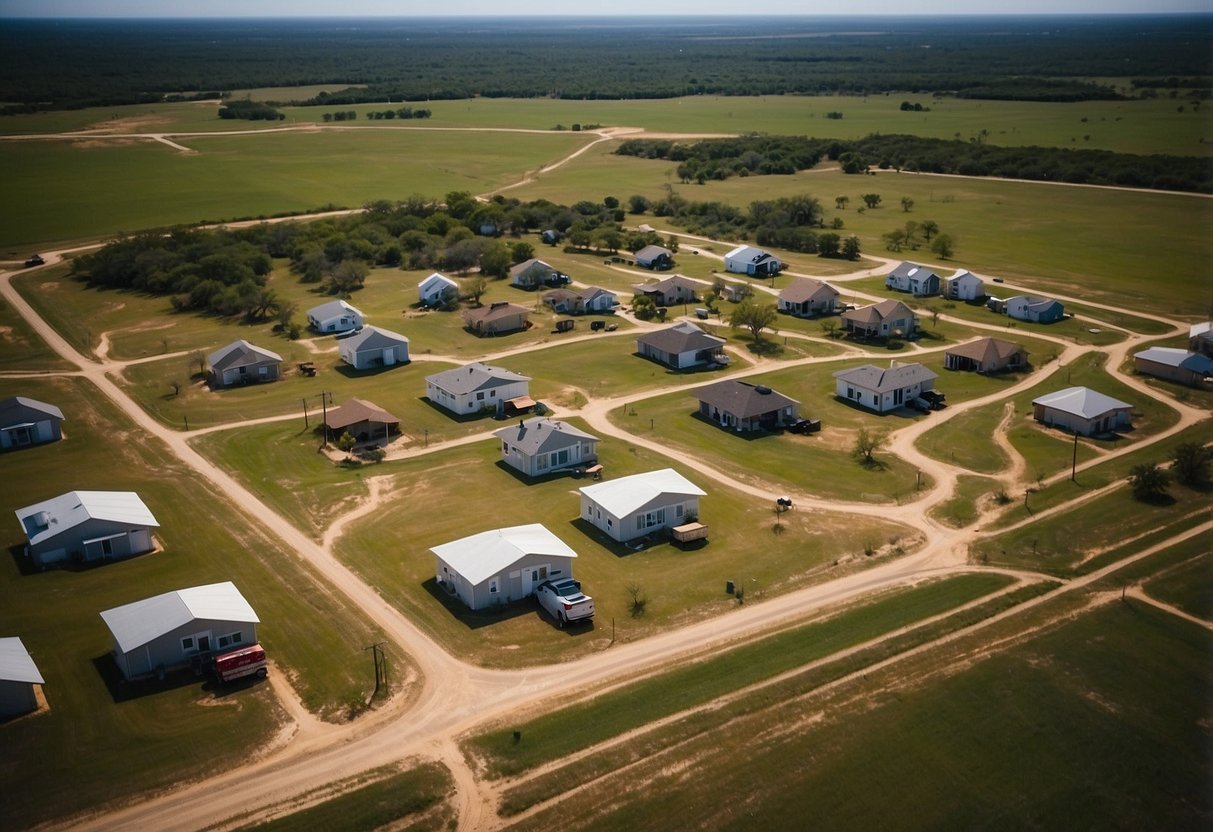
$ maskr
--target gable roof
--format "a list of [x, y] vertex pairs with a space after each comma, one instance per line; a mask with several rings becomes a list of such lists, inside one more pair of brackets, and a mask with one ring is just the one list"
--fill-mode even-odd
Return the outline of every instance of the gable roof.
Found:
[[34, 413], [60, 420], [64, 419], [62, 411], [56, 406], [22, 396], [13, 396], [0, 401], [0, 427], [6, 426], [25, 421], [29, 421]]
[[1213, 322], [1202, 322], [1191, 325], [1189, 329], [1189, 338], [1193, 338], [1208, 339], [1213, 338]]
[[768, 252], [759, 248], [753, 247], [746, 245], [740, 245], [727, 253], [725, 256], [726, 260], [733, 259], [748, 259], [749, 262], [756, 263], [773, 256]]
[[637, 251], [634, 256], [637, 260], [652, 260], [664, 255], [668, 257], [672, 255], [672, 251], [665, 247], [653, 244], [645, 246]]
[[1055, 305], [1061, 306], [1060, 302], [1054, 299], [1040, 296], [1021, 295], [1011, 297], [1007, 301], [1008, 305], [1017, 301], [1022, 301], [1028, 309], [1035, 311], [1043, 310]]
[[1096, 418], [1113, 410], [1131, 409], [1132, 405], [1083, 386], [1074, 386], [1033, 399], [1033, 404], [1043, 406], [1086, 419]]
[[676, 354], [707, 349], [715, 349], [726, 343], [724, 338], [708, 334], [690, 322], [683, 322], [668, 328], [643, 334], [637, 338], [638, 343], [642, 343], [668, 354]]
[[970, 282], [974, 281], [984, 286], [984, 281], [966, 269], [958, 269], [952, 276], [946, 279], [949, 283], [961, 281]]
[[0, 638], [0, 681], [45, 684], [43, 678], [24, 645], [19, 637]]
[[878, 303], [863, 307], [859, 309], [845, 311], [842, 316], [843, 318], [866, 324], [877, 324], [887, 320], [892, 320], [906, 318], [912, 318], [914, 313], [904, 302], [894, 299], [887, 299]]
[[736, 380], [724, 380], [690, 391], [692, 395], [700, 401], [727, 411], [741, 418], [755, 417], [799, 402], [773, 390], [769, 387]]
[[1141, 352], [1135, 353], [1133, 357], [1161, 364], [1187, 370], [1195, 373], [1208, 375], [1213, 373], [1213, 359], [1207, 356], [1182, 349], [1162, 347], [1153, 347]]
[[667, 468], [598, 483], [580, 488], [579, 492], [615, 516], [622, 518], [664, 494], [691, 496], [706, 496], [706, 492], [699, 488], [673, 469]]
[[542, 260], [535, 258], [531, 258], [510, 268], [509, 272], [509, 276], [513, 278], [529, 272], [533, 269], [538, 273], [554, 273], [557, 271], [554, 267]]
[[1004, 360], [1018, 353], [1028, 354], [1024, 348], [1018, 344], [990, 337], [986, 337], [949, 348], [944, 353], [948, 355], [954, 355], [967, 358], [984, 363], [999, 360]]
[[433, 552], [472, 584], [477, 584], [505, 570], [528, 555], [543, 555], [576, 558], [578, 554], [541, 524], [529, 524], [486, 531], [430, 548]]
[[530, 381], [530, 378], [516, 373], [479, 362], [466, 365], [427, 376], [426, 381], [454, 395], [459, 395], [483, 389], [501, 386], [519, 381]]
[[834, 372], [833, 377], [862, 388], [878, 393], [891, 391], [938, 378], [936, 373], [919, 363], [910, 363], [904, 364], [896, 363], [888, 368], [880, 368], [870, 364]]
[[469, 324], [480, 323], [490, 323], [519, 315], [529, 317], [530, 309], [508, 302], [498, 302], [486, 307], [475, 309], [465, 310], [463, 317]]
[[681, 287], [689, 290], [693, 293], [697, 289], [704, 288], [698, 283], [680, 274], [676, 274], [660, 280], [641, 284], [636, 284], [633, 288], [642, 293], [660, 292], [664, 294], [672, 289]]
[[331, 300], [327, 303], [323, 303], [318, 306], [314, 306], [307, 311], [307, 316], [318, 321], [326, 321], [332, 318], [338, 318], [350, 311], [359, 317], [363, 317], [362, 313], [358, 308], [351, 305], [342, 300]]
[[550, 452], [575, 445], [584, 440], [599, 441], [599, 438], [578, 429], [569, 424], [541, 417], [535, 417], [495, 431], [493, 435], [528, 455], [543, 452]]
[[282, 358], [278, 354], [256, 346], [244, 339], [240, 339], [210, 354], [207, 358], [207, 363], [214, 372], [221, 373], [229, 369], [253, 365], [268, 361], [282, 362]]
[[581, 291], [581, 297], [586, 302], [592, 301], [601, 296], [605, 295], [613, 298], [617, 297], [616, 293], [610, 290], [594, 286], [589, 286]]
[[135, 492], [97, 491], [74, 491], [18, 509], [15, 513], [27, 535], [30, 544], [36, 544], [92, 519], [134, 526], [158, 527], [159, 523]]
[[839, 296], [839, 291], [827, 283], [811, 278], [800, 277], [783, 289], [779, 294], [780, 299], [790, 303], [802, 303], [819, 297], [825, 299]]
[[340, 339], [342, 347], [352, 347], [356, 353], [365, 350], [380, 350], [403, 344], [408, 345], [409, 340], [406, 336], [374, 326], [368, 325], [358, 332]]
[[119, 648], [124, 654], [195, 620], [213, 620], [243, 623], [260, 623], [258, 616], [231, 581], [176, 590], [101, 612], [101, 616], [110, 630]]
[[418, 283], [418, 289], [423, 292], [427, 291], [431, 288], [438, 285], [454, 288], [458, 289], [458, 284], [455, 280], [435, 271]]
[[399, 424], [399, 419], [371, 402], [362, 399], [354, 398], [338, 407], [327, 412], [326, 425], [331, 429], [338, 430], [363, 421], [370, 421], [388, 424]]

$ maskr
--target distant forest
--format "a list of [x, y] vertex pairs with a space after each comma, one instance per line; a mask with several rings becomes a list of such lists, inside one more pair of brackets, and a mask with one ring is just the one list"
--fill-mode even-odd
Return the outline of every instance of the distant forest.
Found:
[[[1148, 94], [1182, 85], [1195, 95], [1207, 94], [1213, 72], [1213, 16], [1108, 16], [1082, 17], [906, 18], [787, 18], [506, 19], [381, 19], [165, 21], [5, 20], [0, 28], [0, 99], [6, 112], [148, 102], [251, 88], [324, 84], [338, 90], [308, 102], [336, 106], [371, 101], [420, 101], [474, 97], [659, 98], [699, 94], [730, 95], [926, 92], [978, 98], [1066, 101]], [[1120, 78], [1118, 87], [1091, 81], [1095, 78]]]

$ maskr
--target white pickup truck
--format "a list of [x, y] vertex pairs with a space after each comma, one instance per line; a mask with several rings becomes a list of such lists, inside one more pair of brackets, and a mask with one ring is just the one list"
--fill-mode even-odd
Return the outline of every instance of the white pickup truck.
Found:
[[580, 621], [589, 622], [593, 617], [595, 610], [593, 599], [582, 593], [580, 583], [571, 577], [542, 582], [534, 592], [539, 603], [556, 621], [561, 628], [567, 623]]

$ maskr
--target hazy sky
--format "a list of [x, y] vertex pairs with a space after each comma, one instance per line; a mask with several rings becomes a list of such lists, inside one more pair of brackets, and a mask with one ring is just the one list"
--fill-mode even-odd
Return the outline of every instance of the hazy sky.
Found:
[[631, 15], [732, 15], [843, 14], [847, 15], [970, 14], [1141, 13], [1210, 12], [1209, 0], [1019, 0], [1011, 5], [1004, 0], [853, 0], [830, 9], [800, 0], [752, 0], [743, 4], [733, 0], [578, 0], [564, 5], [547, 0], [450, 0], [432, 5], [406, 0], [345, 0], [336, 4], [329, 0], [175, 0], [0, 0], [0, 17], [145, 17], [356, 16], [483, 15], [500, 16], [547, 15], [563, 16], [586, 15], [612, 16]]

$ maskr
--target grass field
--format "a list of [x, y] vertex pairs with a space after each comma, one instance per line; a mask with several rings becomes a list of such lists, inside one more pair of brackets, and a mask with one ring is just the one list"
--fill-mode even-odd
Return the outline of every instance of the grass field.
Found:
[[1190, 614], [1208, 621], [1213, 621], [1213, 553], [1207, 552], [1158, 575], [1146, 583], [1145, 589], [1149, 595], [1179, 608]]
[[957, 487], [951, 498], [930, 509], [931, 516], [953, 528], [961, 528], [972, 524], [978, 518], [978, 505], [982, 498], [999, 490], [998, 481], [990, 478], [967, 475], [962, 475], [957, 478]]

